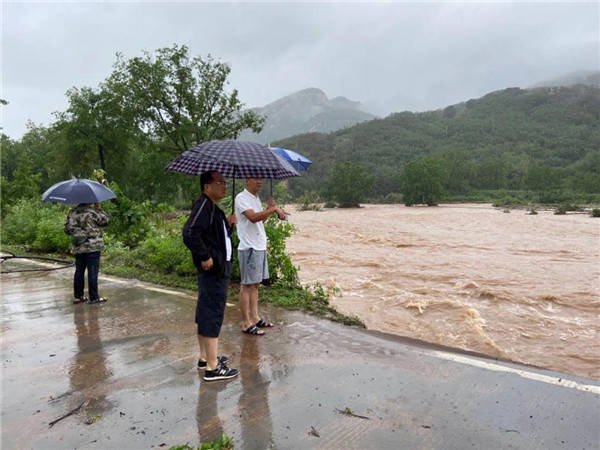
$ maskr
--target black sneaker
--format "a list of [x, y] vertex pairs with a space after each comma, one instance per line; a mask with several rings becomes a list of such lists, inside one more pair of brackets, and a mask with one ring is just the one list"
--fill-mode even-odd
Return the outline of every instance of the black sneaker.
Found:
[[[199, 358], [197, 365], [197, 369], [200, 370], [205, 370], [207, 366], [207, 362], [200, 359]], [[217, 357], [218, 364], [226, 364], [229, 360], [227, 356], [223, 355]]]
[[101, 297], [100, 297], [96, 299], [91, 299], [87, 301], [87, 304], [91, 304], [102, 303], [107, 301], [107, 298]]
[[206, 381], [212, 381], [229, 379], [234, 377], [238, 375], [238, 370], [236, 369], [228, 368], [226, 364], [219, 364], [215, 370], [205, 370], [203, 379]]

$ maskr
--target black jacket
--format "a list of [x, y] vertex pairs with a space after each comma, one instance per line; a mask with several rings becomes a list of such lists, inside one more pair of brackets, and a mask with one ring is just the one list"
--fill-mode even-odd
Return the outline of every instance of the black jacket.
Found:
[[207, 195], [203, 194], [195, 201], [189, 217], [184, 226], [182, 232], [184, 244], [191, 250], [194, 264], [199, 271], [203, 271], [200, 263], [212, 257], [213, 261], [213, 268], [209, 271], [220, 277], [225, 276], [226, 249], [225, 244], [224, 222], [229, 238], [233, 229], [227, 224], [225, 213], [216, 205], [212, 201]]

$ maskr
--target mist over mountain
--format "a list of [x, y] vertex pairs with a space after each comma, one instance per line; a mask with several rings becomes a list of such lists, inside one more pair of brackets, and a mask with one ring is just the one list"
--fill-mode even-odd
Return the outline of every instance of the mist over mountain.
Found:
[[536, 84], [532, 87], [543, 87], [566, 86], [572, 86], [578, 84], [584, 84], [584, 85], [600, 87], [600, 71], [596, 70], [581, 70], [568, 73], [559, 77], [543, 81]]
[[329, 99], [322, 90], [315, 88], [308, 88], [279, 99], [262, 107], [251, 108], [255, 113], [267, 117], [263, 130], [257, 134], [246, 130], [240, 135], [239, 139], [254, 141], [267, 144], [275, 140], [303, 133], [314, 132], [326, 133], [357, 124], [361, 122], [373, 119], [377, 116], [362, 111], [360, 102], [350, 100], [342, 96]]

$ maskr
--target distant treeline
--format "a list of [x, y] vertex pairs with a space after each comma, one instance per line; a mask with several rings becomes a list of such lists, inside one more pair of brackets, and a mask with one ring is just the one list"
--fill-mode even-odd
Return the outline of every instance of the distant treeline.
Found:
[[420, 113], [403, 112], [367, 122], [329, 134], [302, 134], [278, 141], [274, 145], [292, 149], [305, 155], [314, 162], [309, 171], [301, 177], [289, 181], [289, 192], [298, 197], [308, 190], [320, 190], [326, 195], [328, 179], [335, 165], [347, 161], [361, 164], [375, 179], [365, 197], [372, 200], [383, 200], [392, 193], [401, 193], [407, 177], [404, 172], [407, 164], [424, 158], [440, 180], [444, 197], [456, 197], [483, 190], [506, 190], [544, 192], [600, 193], [600, 88], [578, 85], [573, 87], [562, 87], [527, 89], [511, 88], [491, 93], [483, 97], [436, 111]]

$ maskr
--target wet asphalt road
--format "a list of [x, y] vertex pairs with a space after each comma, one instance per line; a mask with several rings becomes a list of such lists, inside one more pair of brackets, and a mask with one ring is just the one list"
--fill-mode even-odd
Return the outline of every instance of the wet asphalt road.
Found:
[[[262, 337], [246, 336], [239, 331], [237, 305], [228, 306], [221, 336], [221, 350], [241, 372], [237, 378], [223, 382], [205, 383], [196, 369], [197, 347], [194, 322], [195, 295], [128, 281], [102, 278], [99, 292], [111, 300], [102, 305], [72, 305], [71, 269], [45, 273], [1, 275], [1, 341], [2, 355], [1, 449], [28, 448], [44, 449], [59, 448], [124, 449], [167, 448], [181, 443], [195, 446], [226, 433], [239, 449], [401, 449], [600, 449], [600, 382], [593, 380], [503, 362], [336, 324], [300, 313], [261, 307], [276, 325]], [[49, 427], [49, 423], [83, 404], [79, 411]], [[364, 418], [341, 413], [347, 409]]]

